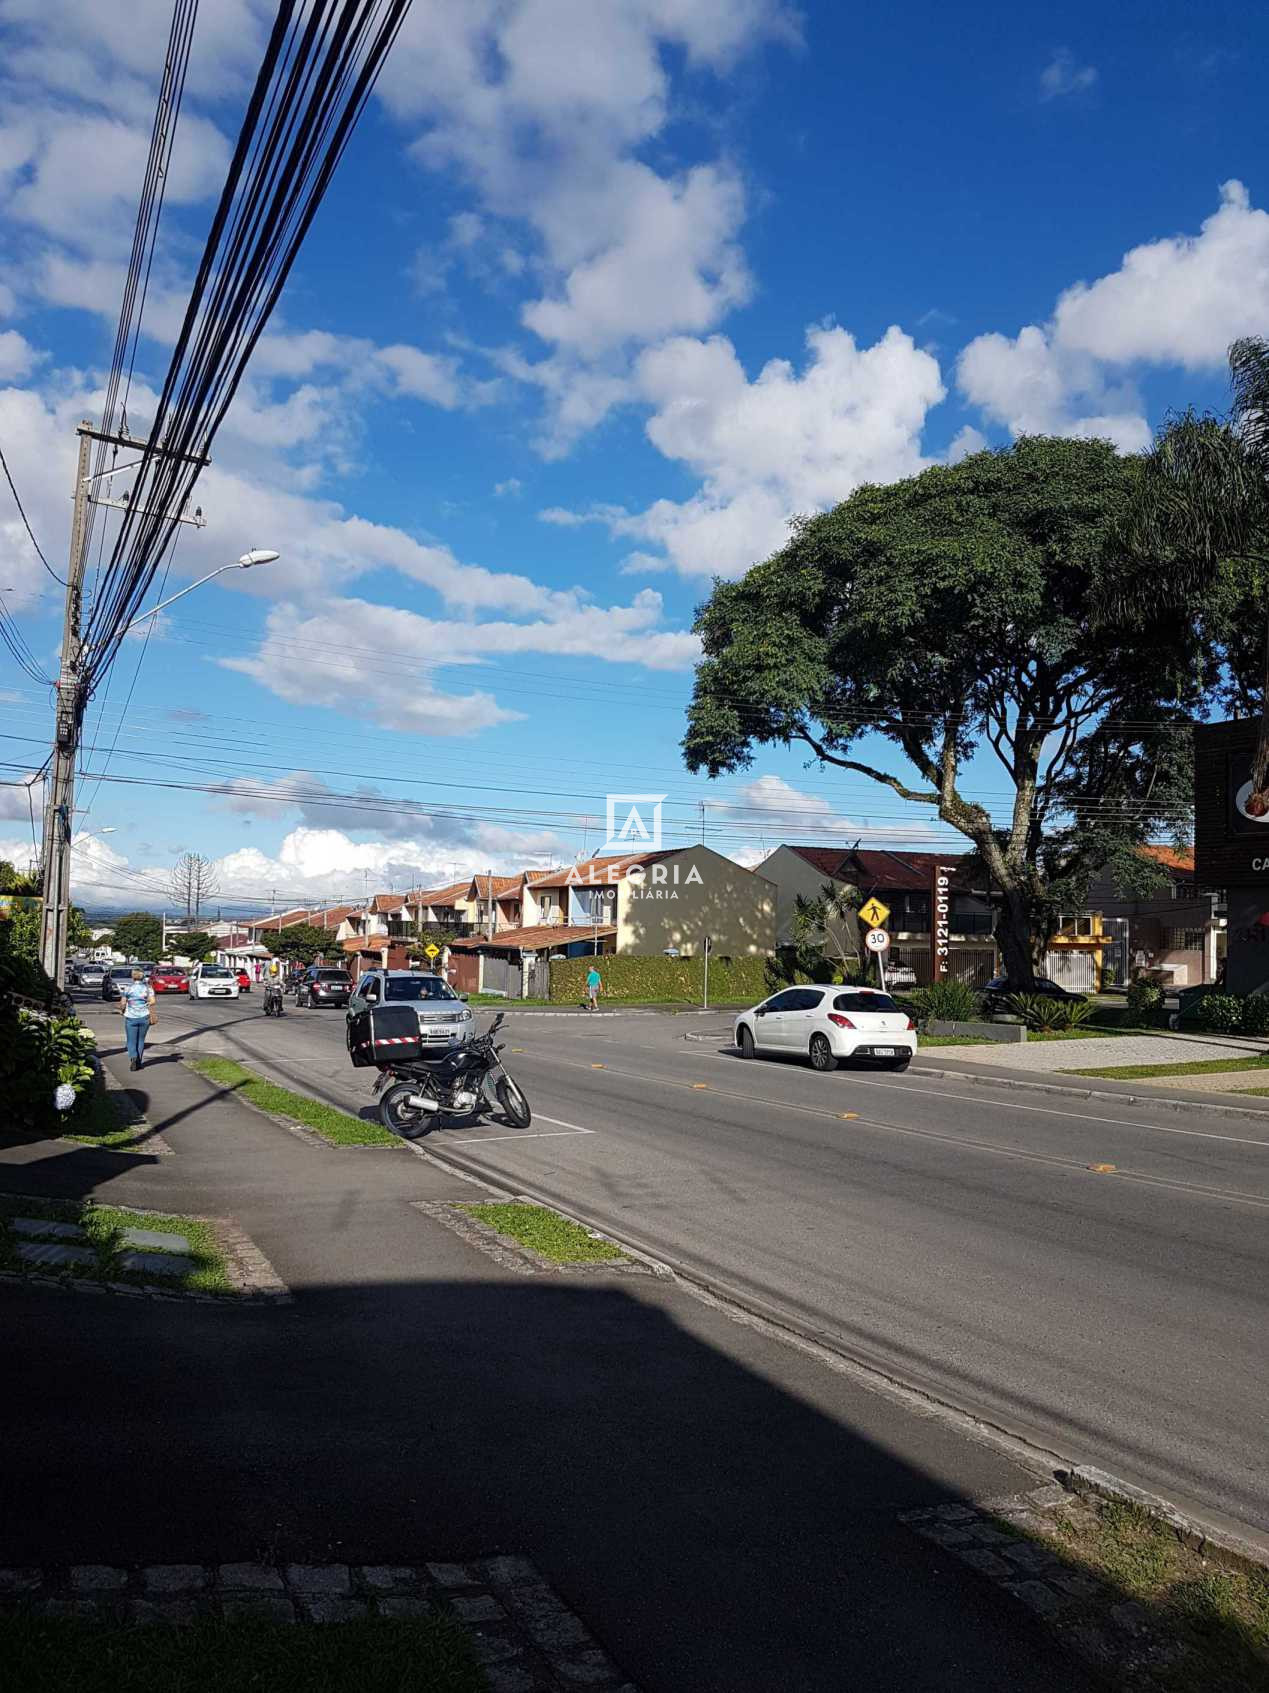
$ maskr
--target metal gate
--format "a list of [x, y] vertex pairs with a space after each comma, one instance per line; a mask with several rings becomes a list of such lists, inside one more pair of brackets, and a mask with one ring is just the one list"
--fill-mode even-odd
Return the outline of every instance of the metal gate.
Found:
[[1094, 954], [1090, 951], [1067, 948], [1049, 950], [1045, 957], [1044, 973], [1059, 985], [1069, 991], [1090, 994], [1096, 991], [1096, 972]]
[[520, 966], [518, 958], [514, 961], [482, 953], [481, 960], [480, 991], [510, 997], [520, 997]]

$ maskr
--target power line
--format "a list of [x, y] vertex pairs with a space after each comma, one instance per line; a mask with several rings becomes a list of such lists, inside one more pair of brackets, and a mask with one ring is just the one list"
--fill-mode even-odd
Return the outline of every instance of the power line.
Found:
[[66, 581], [56, 573], [48, 562], [36, 539], [27, 516], [2, 449], [0, 447], [0, 464], [21, 520], [35, 552], [47, 573], [62, 587], [66, 586]]

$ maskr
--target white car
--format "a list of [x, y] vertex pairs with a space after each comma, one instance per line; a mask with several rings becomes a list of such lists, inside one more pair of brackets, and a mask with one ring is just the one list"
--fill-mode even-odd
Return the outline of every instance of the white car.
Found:
[[188, 979], [188, 996], [192, 999], [221, 998], [238, 999], [240, 990], [236, 972], [227, 966], [215, 964], [198, 964], [190, 971]]
[[831, 1072], [841, 1058], [873, 1059], [889, 1070], [906, 1070], [917, 1049], [917, 1036], [913, 1020], [884, 992], [864, 987], [808, 986], [785, 989], [736, 1017], [734, 1042], [742, 1058], [771, 1054], [808, 1056], [814, 1069]]

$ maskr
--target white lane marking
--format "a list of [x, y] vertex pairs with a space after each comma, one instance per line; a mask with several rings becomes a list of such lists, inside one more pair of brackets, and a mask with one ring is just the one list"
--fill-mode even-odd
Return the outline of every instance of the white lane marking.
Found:
[[[553, 1130], [542, 1133], [530, 1131], [511, 1135], [487, 1136], [476, 1136], [452, 1143], [464, 1146], [487, 1144], [492, 1142], [536, 1138], [557, 1138], [568, 1135], [584, 1134], [593, 1134], [597, 1131], [583, 1128], [570, 1128], [562, 1130]], [[553, 1119], [544, 1118], [540, 1120], [553, 1121]]]
[[536, 1115], [538, 1120], [555, 1124], [559, 1128], [582, 1133], [595, 1133], [596, 1131], [538, 1113]]

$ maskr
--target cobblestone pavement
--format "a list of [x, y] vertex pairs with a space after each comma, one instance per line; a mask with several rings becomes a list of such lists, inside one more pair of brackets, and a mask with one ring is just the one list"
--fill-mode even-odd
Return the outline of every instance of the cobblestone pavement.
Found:
[[59, 1568], [0, 1568], [0, 1610], [57, 1618], [185, 1625], [203, 1617], [321, 1623], [350, 1621], [371, 1616], [407, 1620], [441, 1608], [461, 1620], [471, 1635], [491, 1693], [558, 1693], [584, 1686], [599, 1693], [634, 1693], [585, 1627], [525, 1557], [501, 1556], [481, 1560], [416, 1566], [274, 1565], [253, 1562], [161, 1565], [133, 1568], [104, 1565], [78, 1565]]
[[[1206, 1061], [1216, 1059], [1243, 1059], [1254, 1055], [1244, 1043], [1214, 1037], [1202, 1041], [1150, 1035], [1135, 1036], [1127, 1035], [1074, 1040], [936, 1047], [921, 1049], [932, 1063], [957, 1059], [1015, 1070], [1049, 1072], [1100, 1067]], [[1174, 1078], [1161, 1078], [1170, 1085]]]

